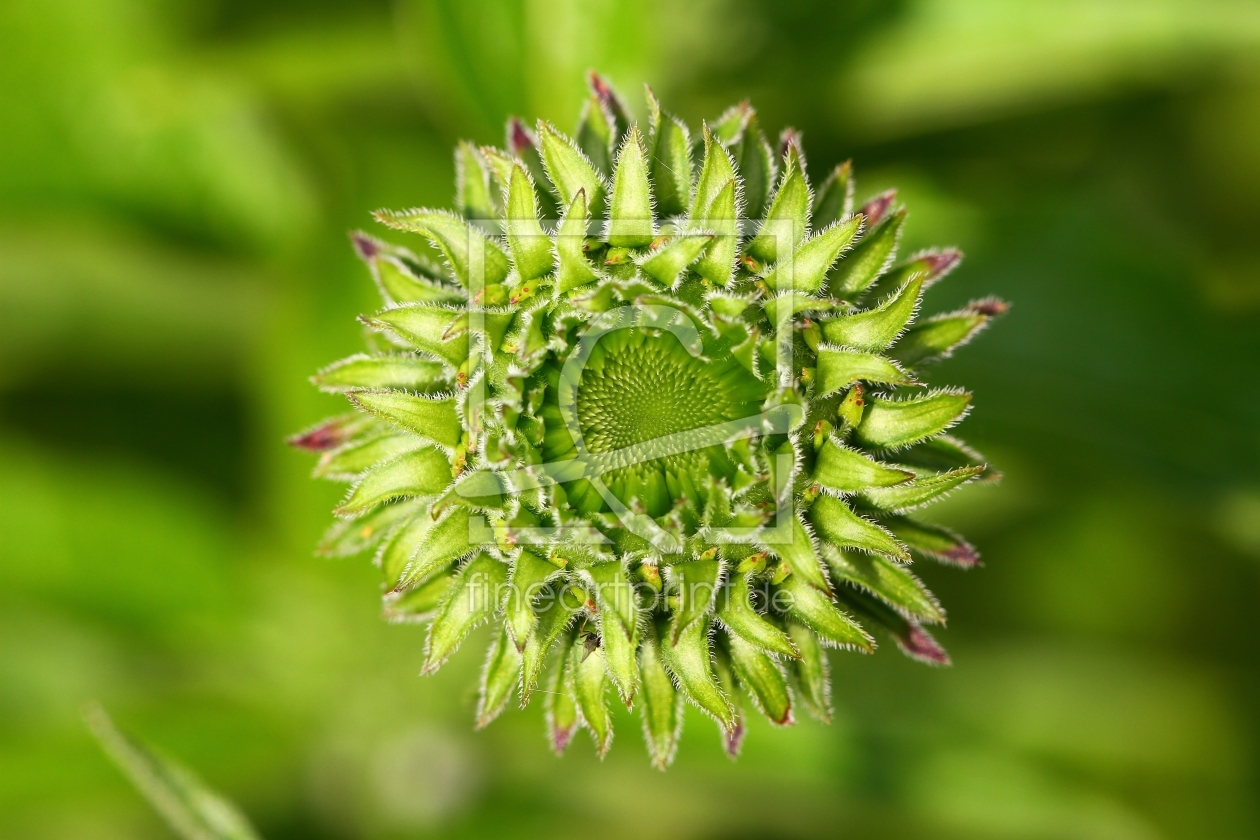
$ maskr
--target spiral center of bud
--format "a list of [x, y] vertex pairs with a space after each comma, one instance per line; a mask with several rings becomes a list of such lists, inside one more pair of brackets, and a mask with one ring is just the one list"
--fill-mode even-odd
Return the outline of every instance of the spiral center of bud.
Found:
[[583, 370], [576, 397], [576, 413], [588, 451], [598, 454], [642, 445], [650, 452], [659, 439], [736, 419], [747, 409], [745, 397], [731, 388], [740, 384], [724, 374], [727, 366], [691, 356], [674, 336], [666, 334], [656, 336], [633, 330], [623, 330], [603, 338]]

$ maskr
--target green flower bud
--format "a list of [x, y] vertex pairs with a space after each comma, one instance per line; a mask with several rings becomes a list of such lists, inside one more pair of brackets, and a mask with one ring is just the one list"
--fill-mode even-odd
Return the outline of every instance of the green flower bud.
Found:
[[293, 445], [320, 454], [316, 475], [350, 485], [319, 551], [336, 556], [375, 552], [390, 620], [430, 622], [423, 671], [439, 669], [480, 623], [493, 625], [474, 724], [485, 727], [510, 704], [544, 693], [550, 742], [558, 753], [585, 727], [602, 757], [613, 743], [613, 699], [641, 714], [651, 762], [664, 769], [676, 751], [686, 702], [714, 718], [732, 755], [745, 735], [745, 712], [788, 726], [799, 708], [830, 719], [829, 646], [871, 652], [881, 632], [912, 658], [941, 665], [949, 658], [925, 627], [944, 622], [944, 610], [908, 567], [916, 559], [975, 566], [977, 551], [950, 530], [915, 520], [915, 511], [969, 482], [995, 477], [979, 454], [946, 433], [970, 410], [970, 393], [921, 388], [922, 365], [951, 354], [1006, 308], [999, 300], [981, 300], [957, 312], [919, 319], [923, 291], [959, 263], [956, 251], [926, 251], [895, 264], [905, 213], [890, 190], [853, 211], [853, 167], [845, 162], [812, 186], [799, 133], [788, 128], [772, 147], [751, 104], [741, 102], [695, 132], [664, 111], [648, 90], [648, 122], [640, 126], [608, 81], [593, 73], [577, 135], [509, 120], [506, 150], [460, 143], [456, 151], [456, 210], [378, 211], [377, 220], [434, 248], [443, 264], [359, 232], [351, 240], [385, 300], [383, 309], [363, 319], [381, 353], [354, 355], [317, 373], [316, 386], [345, 396], [358, 411], [333, 418], [293, 438]]

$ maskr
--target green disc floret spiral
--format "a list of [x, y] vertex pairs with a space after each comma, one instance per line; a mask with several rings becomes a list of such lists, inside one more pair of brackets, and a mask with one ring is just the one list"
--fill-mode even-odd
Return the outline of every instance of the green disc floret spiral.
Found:
[[432, 673], [483, 623], [492, 626], [481, 681], [476, 725], [485, 726], [514, 698], [525, 706], [537, 690], [544, 698], [550, 742], [561, 752], [579, 727], [589, 729], [602, 756], [611, 744], [613, 699], [638, 710], [652, 763], [665, 768], [676, 750], [686, 701], [713, 717], [733, 755], [752, 708], [781, 726], [792, 723], [798, 704], [825, 721], [830, 715], [827, 647], [870, 652], [882, 636], [916, 659], [943, 665], [948, 657], [925, 627], [944, 623], [943, 609], [910, 569], [916, 559], [970, 567], [979, 559], [973, 547], [947, 528], [917, 520], [914, 511], [969, 482], [993, 477], [980, 455], [947, 432], [970, 410], [968, 392], [925, 387], [921, 372], [971, 338], [1006, 307], [992, 298], [932, 318], [918, 315], [922, 293], [959, 263], [957, 250], [929, 250], [898, 260], [897, 242], [907, 214], [890, 191], [855, 209], [849, 163], [811, 181], [797, 134], [788, 129], [772, 147], [748, 103], [737, 105], [695, 133], [647, 95], [648, 119], [639, 125], [607, 82], [592, 73], [591, 93], [573, 138], [541, 121], [534, 132], [510, 120], [506, 149], [458, 145], [456, 210], [379, 211], [380, 223], [413, 236], [409, 248], [357, 232], [352, 239], [385, 300], [382, 310], [364, 317], [370, 351], [329, 366], [314, 378], [322, 389], [346, 394], [354, 409], [293, 438], [296, 445], [321, 453], [316, 475], [350, 484], [320, 551], [333, 556], [372, 552], [384, 578], [386, 616], [429, 623], [423, 670]]

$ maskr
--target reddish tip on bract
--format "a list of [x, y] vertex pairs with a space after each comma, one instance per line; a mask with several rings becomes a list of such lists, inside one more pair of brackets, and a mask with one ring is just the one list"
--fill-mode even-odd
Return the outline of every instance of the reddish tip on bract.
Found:
[[732, 728], [724, 731], [724, 745], [729, 758], [734, 759], [738, 757], [746, 732], [744, 725], [742, 720], [737, 720]]
[[961, 567], [965, 568], [974, 566], [979, 563], [979, 556], [975, 549], [969, 545], [965, 544], [960, 544], [948, 550], [944, 555], [947, 560]]
[[369, 262], [377, 256], [380, 252], [377, 242], [370, 237], [364, 234], [356, 232], [351, 234], [351, 238], [353, 246], [357, 255], [362, 259]]
[[599, 101], [602, 109], [610, 116], [617, 118], [628, 119], [625, 106], [608, 80], [593, 70], [588, 73], [588, 83], [592, 92]]
[[885, 216], [895, 200], [897, 194], [895, 189], [890, 189], [874, 197], [866, 202], [860, 211], [866, 218], [868, 227], [873, 227]]
[[611, 100], [613, 93], [609, 84], [598, 72], [592, 70], [588, 72], [588, 83], [593, 93], [602, 99], [607, 100]]
[[990, 317], [994, 317], [1005, 313], [1011, 306], [1007, 303], [997, 298], [986, 298], [970, 303], [967, 308], [976, 313]]
[[953, 248], [923, 255], [921, 259], [928, 274], [928, 280], [933, 281], [952, 270], [962, 259], [962, 252]]
[[330, 450], [345, 442], [345, 437], [338, 423], [328, 422], [308, 431], [289, 438], [288, 443], [294, 447], [314, 452], [320, 452]]
[[947, 249], [930, 257], [933, 273], [942, 273], [954, 267], [961, 259], [962, 255], [961, 251], [954, 249]]
[[552, 750], [558, 755], [563, 755], [572, 738], [577, 727], [572, 726], [566, 727], [556, 727], [552, 726], [550, 730], [550, 737]]
[[924, 663], [944, 666], [951, 664], [951, 660], [942, 646], [925, 630], [915, 623], [911, 623], [908, 633], [903, 637], [897, 639], [897, 643], [905, 654]]
[[508, 140], [511, 153], [519, 157], [526, 150], [534, 146], [534, 138], [519, 118], [511, 117], [508, 124]]
[[780, 158], [788, 154], [789, 150], [793, 150], [799, 155], [803, 155], [801, 135], [796, 129], [789, 127], [783, 129], [780, 136], [779, 149], [778, 151]]

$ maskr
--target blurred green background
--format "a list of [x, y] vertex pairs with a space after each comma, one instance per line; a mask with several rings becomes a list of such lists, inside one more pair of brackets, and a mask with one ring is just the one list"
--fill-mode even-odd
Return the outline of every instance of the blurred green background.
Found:
[[[1260, 182], [1260, 3], [1210, 0], [904, 0], [900, 2], [458, 0], [3, 0], [0, 14], [0, 836], [7, 838], [163, 838], [168, 832], [89, 739], [78, 717], [83, 701], [97, 697], [128, 727], [182, 758], [245, 808], [267, 838], [551, 837], [780, 838], [1239, 838], [1260, 836]], [[612, 755], [600, 765], [584, 735], [562, 760], [548, 754], [538, 707], [471, 731], [478, 642], [435, 677], [419, 679], [423, 629], [383, 624], [370, 564], [311, 556], [341, 488], [309, 481], [310, 459], [283, 446], [284, 436], [341, 407], [305, 381], [317, 367], [360, 347], [354, 315], [377, 304], [345, 237], [377, 208], [449, 203], [456, 139], [498, 144], [509, 112], [573, 125], [588, 66], [604, 70], [640, 109], [644, 81], [693, 125], [748, 95], [770, 129], [801, 127], [814, 172], [854, 157], [860, 198], [896, 183], [912, 211], [906, 248], [958, 243], [969, 259], [928, 297], [938, 311], [991, 292], [1015, 303], [1013, 311], [956, 358], [934, 369], [933, 382], [974, 388], [978, 407], [963, 432], [1006, 471], [1006, 482], [957, 495], [937, 512], [979, 544], [987, 565], [970, 572], [927, 566], [920, 571], [950, 609], [951, 670], [928, 670], [890, 651], [833, 658], [837, 721], [775, 732], [755, 721], [738, 764], [723, 757], [715, 727], [692, 713], [677, 763], [666, 775], [650, 770], [634, 718], [621, 719]]]

